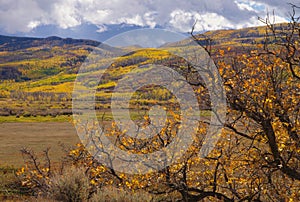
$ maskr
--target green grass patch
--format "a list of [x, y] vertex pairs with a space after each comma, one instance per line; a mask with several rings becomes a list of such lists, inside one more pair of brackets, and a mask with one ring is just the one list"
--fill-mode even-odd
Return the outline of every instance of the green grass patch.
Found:
[[[101, 120], [106, 121], [112, 121], [119, 118], [125, 118], [125, 115], [120, 112], [122, 111], [115, 111], [114, 114], [114, 116], [110, 110], [107, 111], [97, 111], [96, 115], [98, 120], [101, 121]], [[148, 110], [141, 110], [133, 109], [129, 111], [130, 117], [130, 119], [134, 121], [139, 120], [143, 120], [144, 115], [148, 115]], [[209, 117], [211, 116], [211, 111], [207, 110], [201, 110], [200, 112], [196, 112], [191, 114], [192, 116]], [[178, 112], [177, 110], [176, 114], [180, 114], [179, 110]], [[170, 113], [167, 113], [167, 115], [170, 115]]]
[[72, 116], [68, 116], [63, 115], [59, 116], [55, 116], [57, 117], [49, 116], [34, 116], [27, 117], [19, 116], [21, 117], [11, 116], [0, 116], [0, 123], [4, 123], [11, 122], [11, 123], [16, 122], [51, 122], [68, 122], [72, 120]]

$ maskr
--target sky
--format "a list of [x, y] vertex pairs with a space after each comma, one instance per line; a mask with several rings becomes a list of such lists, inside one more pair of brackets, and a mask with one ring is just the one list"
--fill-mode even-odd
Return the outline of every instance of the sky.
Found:
[[197, 21], [195, 31], [205, 31], [221, 29], [235, 29], [261, 25], [258, 16], [265, 18], [267, 13], [271, 13], [275, 10], [275, 16], [276, 22], [282, 22], [287, 21], [291, 6], [287, 3], [300, 4], [299, 0], [230, 0], [0, 0], [0, 34], [25, 34], [32, 33], [39, 28], [45, 26], [51, 26], [63, 30], [71, 30], [86, 24], [96, 26], [96, 32], [101, 33], [109, 31], [110, 25], [129, 24], [141, 27], [153, 28], [158, 27], [174, 31], [182, 32], [186, 33], [190, 31], [193, 24]]

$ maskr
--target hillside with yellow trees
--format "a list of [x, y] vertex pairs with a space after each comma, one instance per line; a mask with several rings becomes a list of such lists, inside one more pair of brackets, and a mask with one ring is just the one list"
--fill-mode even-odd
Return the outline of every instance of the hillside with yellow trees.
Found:
[[[88, 96], [78, 93], [90, 87], [95, 89], [95, 105], [91, 106], [98, 112], [96, 118], [107, 126], [99, 127], [98, 122], [86, 121], [79, 111], [75, 111], [74, 116], [78, 134], [82, 141], [67, 152], [64, 160], [54, 164], [48, 156], [49, 149], [44, 152], [45, 158], [37, 158], [31, 150], [22, 149], [26, 164], [16, 172], [19, 180], [19, 190], [24, 190], [35, 196], [65, 201], [99, 201], [119, 197], [121, 201], [133, 201], [143, 199], [152, 201], [300, 201], [300, 71], [300, 27], [297, 18], [292, 18], [289, 24], [271, 24], [266, 20], [266, 26], [246, 29], [213, 31], [198, 35], [192, 33], [191, 37], [179, 42], [167, 44], [157, 49], [130, 47], [131, 52], [115, 58], [115, 52], [121, 53], [126, 50], [107, 46], [100, 46], [98, 42], [51, 37], [46, 39], [0, 37], [0, 80], [0, 112], [2, 116], [20, 119], [28, 117], [71, 115], [74, 83], [77, 77], [77, 90], [76, 99], [91, 100]], [[197, 98], [200, 113], [205, 118], [195, 121], [193, 125], [184, 125], [185, 118], [179, 105], [180, 100], [166, 88], [156, 85], [149, 85], [138, 89], [129, 100], [130, 117], [138, 126], [138, 130], [130, 130], [127, 125], [120, 127], [113, 118], [119, 115], [116, 111], [112, 117], [111, 106], [112, 95], [116, 100], [129, 96], [126, 92], [113, 93], [119, 80], [125, 77], [131, 72], [140, 73], [147, 70], [140, 67], [149, 64], [155, 64], [169, 67], [182, 75], [186, 79]], [[209, 91], [205, 83], [196, 73], [195, 68], [186, 60], [169, 52], [183, 47], [191, 51], [200, 46], [204, 48], [217, 67], [225, 92]], [[143, 129], [152, 124], [150, 116], [151, 107], [159, 105], [166, 111], [165, 125], [148, 138], [142, 136]], [[227, 104], [221, 111], [225, 116], [214, 110], [213, 101], [209, 100], [214, 93], [224, 98]], [[188, 131], [192, 129], [195, 131], [190, 145], [182, 145], [183, 140], [177, 137], [180, 131]], [[83, 71], [77, 72], [87, 58], [96, 61], [96, 65], [90, 64], [84, 67]], [[87, 56], [93, 51], [107, 56], [99, 59]], [[104, 70], [98, 67], [112, 59], [114, 61]], [[211, 127], [222, 125], [222, 130], [211, 131]], [[204, 146], [217, 138], [213, 148]], [[198, 116], [197, 112], [191, 111], [188, 118]], [[108, 149], [103, 137], [113, 144]], [[94, 81], [100, 73], [102, 77], [98, 83]], [[212, 133], [211, 139], [205, 139], [208, 132]], [[145, 172], [138, 168], [148, 169], [152, 172]], [[175, 151], [166, 150], [170, 145]], [[128, 159], [126, 155], [131, 155], [135, 157]], [[103, 160], [97, 162], [97, 156]], [[169, 164], [170, 159], [177, 159]], [[211, 152], [205, 154], [205, 149]], [[154, 156], [159, 151], [160, 156]], [[146, 156], [141, 161], [140, 156]], [[128, 172], [135, 169], [135, 173]]]

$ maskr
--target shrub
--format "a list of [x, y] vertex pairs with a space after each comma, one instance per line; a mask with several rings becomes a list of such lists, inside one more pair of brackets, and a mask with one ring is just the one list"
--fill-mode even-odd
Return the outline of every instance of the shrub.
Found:
[[49, 198], [61, 201], [68, 201], [72, 202], [87, 201], [89, 194], [89, 179], [85, 172], [85, 169], [81, 168], [76, 168], [72, 166], [63, 171], [62, 173], [57, 173], [55, 174], [51, 177], [49, 182], [50, 186], [48, 192], [48, 196]]

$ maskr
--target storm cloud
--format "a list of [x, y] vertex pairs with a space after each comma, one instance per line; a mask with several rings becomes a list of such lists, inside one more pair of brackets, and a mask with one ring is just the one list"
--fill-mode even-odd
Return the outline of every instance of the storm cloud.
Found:
[[[276, 18], [276, 22], [286, 21], [291, 8], [288, 2], [280, 0], [257, 0], [253, 1], [247, 0], [191, 0], [187, 1], [177, 0], [83, 0], [55, 0], [51, 1], [45, 0], [0, 0], [0, 31], [9, 33], [24, 32], [29, 32], [39, 26], [44, 25], [54, 25], [64, 29], [75, 27], [85, 23], [93, 24], [99, 27], [99, 32], [106, 31], [106, 25], [122, 23], [148, 27], [161, 27], [182, 32], [186, 32], [190, 31], [192, 25], [197, 21], [196, 31], [223, 29], [234, 28], [239, 28], [259, 25], [258, 16], [265, 18], [267, 13], [275, 11]], [[296, 0], [289, 0], [290, 3], [298, 4]]]

